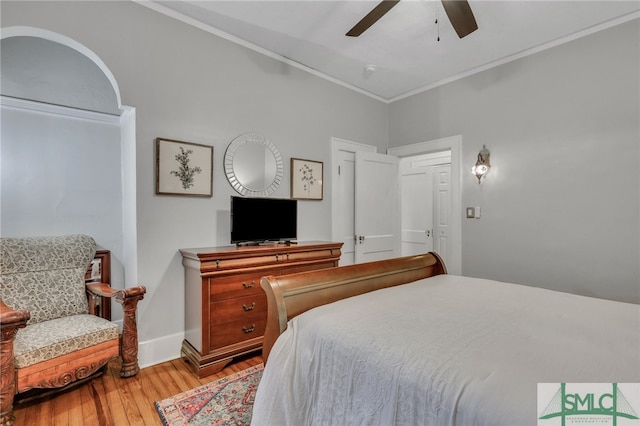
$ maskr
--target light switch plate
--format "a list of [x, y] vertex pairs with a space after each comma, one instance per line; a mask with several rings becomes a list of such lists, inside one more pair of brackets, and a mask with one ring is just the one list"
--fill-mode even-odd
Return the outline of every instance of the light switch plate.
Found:
[[466, 218], [475, 218], [475, 208], [473, 207], [467, 207], [466, 210]]

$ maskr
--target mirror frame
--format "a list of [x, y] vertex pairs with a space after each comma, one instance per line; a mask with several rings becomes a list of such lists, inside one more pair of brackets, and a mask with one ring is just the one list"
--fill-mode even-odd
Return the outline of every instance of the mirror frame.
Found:
[[[268, 196], [274, 193], [277, 189], [282, 181], [284, 170], [284, 165], [282, 157], [276, 146], [267, 138], [260, 134], [256, 133], [245, 133], [235, 138], [229, 145], [226, 150], [224, 158], [224, 164], [225, 174], [231, 186], [240, 194], [244, 196]], [[233, 166], [234, 157], [239, 148], [248, 143], [257, 143], [265, 146], [273, 156], [276, 163], [276, 175], [269, 185], [262, 189], [256, 190], [248, 188], [245, 183], [241, 182], [238, 178]]]

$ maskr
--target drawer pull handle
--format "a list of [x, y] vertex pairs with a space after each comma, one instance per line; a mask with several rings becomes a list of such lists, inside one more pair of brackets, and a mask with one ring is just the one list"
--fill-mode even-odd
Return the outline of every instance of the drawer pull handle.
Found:
[[248, 283], [244, 282], [242, 284], [245, 289], [248, 289], [254, 287], [255, 283], [255, 280], [252, 280], [251, 283], [247, 284]]
[[255, 324], [251, 324], [253, 325], [249, 328], [248, 328], [245, 326], [242, 327], [243, 331], [248, 334], [249, 333], [253, 332], [255, 329]]
[[245, 304], [242, 305], [243, 309], [246, 311], [250, 311], [254, 309], [255, 307], [255, 302], [254, 302], [249, 306], [248, 306]]

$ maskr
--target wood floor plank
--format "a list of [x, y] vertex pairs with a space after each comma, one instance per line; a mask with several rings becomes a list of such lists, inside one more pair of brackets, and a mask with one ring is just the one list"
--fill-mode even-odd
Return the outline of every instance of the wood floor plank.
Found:
[[53, 399], [51, 396], [41, 403], [38, 403], [39, 407], [35, 409], [29, 411], [34, 414], [27, 417], [27, 421], [24, 425], [36, 424], [40, 424], [43, 426], [49, 426], [53, 425], [53, 420], [54, 414], [53, 410], [54, 404]]
[[171, 378], [175, 381], [178, 386], [182, 391], [186, 390], [202, 385], [204, 381], [197, 379], [193, 374], [185, 375], [186, 368], [185, 370], [181, 370], [174, 365], [173, 369], [169, 370], [169, 374]]
[[[200, 378], [197, 377], [192, 373], [190, 368], [186, 362], [180, 360], [176, 360], [173, 364], [182, 362], [182, 364], [176, 366], [175, 371], [170, 371], [170, 374], [177, 376], [179, 372], [179, 384], [182, 388], [191, 389], [202, 385], [218, 379], [218, 378], [228, 374], [231, 374], [227, 368], [221, 372]], [[184, 374], [187, 372], [192, 374]]]
[[129, 425], [134, 426], [138, 426], [143, 424], [143, 422], [140, 411], [137, 406], [137, 403], [131, 391], [131, 387], [129, 385], [131, 378], [127, 378], [120, 381], [118, 385], [118, 392], [121, 398], [121, 399], [127, 419]]
[[[68, 392], [69, 400], [69, 407], [68, 412], [69, 426], [82, 426], [86, 424], [96, 424], [94, 423], [84, 423], [85, 418], [84, 416], [82, 402], [82, 394], [88, 386], [84, 385], [80, 386], [76, 392]], [[95, 417], [95, 409], [93, 410], [87, 410], [89, 411], [93, 411], [93, 417]]]
[[[104, 422], [100, 422], [99, 416], [105, 416], [100, 406], [100, 399], [96, 398], [94, 384], [95, 382], [99, 382], [99, 380], [94, 380], [82, 386], [77, 390], [80, 398], [80, 404], [79, 404], [81, 411], [82, 419], [85, 423], [83, 424], [89, 424], [99, 426], [105, 426]], [[74, 419], [72, 414], [70, 420]]]
[[149, 400], [143, 389], [142, 383], [143, 379], [140, 377], [145, 374], [137, 374], [139, 375], [123, 380], [129, 390], [129, 394], [135, 407], [139, 413], [137, 417], [134, 417], [135, 421], [134, 425], [145, 425], [145, 418], [150, 420], [157, 415], [155, 410]]
[[119, 383], [121, 379], [118, 376], [114, 368], [110, 365], [108, 370], [100, 379], [103, 385], [111, 417], [112, 425], [120, 425], [129, 426], [129, 423], [121, 395], [120, 394]]
[[153, 402], [160, 401], [178, 393], [182, 392], [182, 390], [171, 376], [168, 369], [173, 368], [171, 364], [164, 364], [153, 370], [157, 373], [150, 376], [150, 383], [157, 391], [157, 395], [155, 401]]
[[90, 400], [85, 402], [83, 399], [83, 406], [88, 403], [87, 410], [92, 408], [95, 410], [96, 426], [109, 426], [114, 424], [109, 409], [108, 401], [106, 395], [103, 380], [94, 380], [86, 386], [90, 389]]
[[30, 410], [28, 411], [23, 409], [21, 410], [19, 405], [14, 405], [15, 425], [29, 424], [33, 424], [32, 416], [35, 410]]
[[158, 378], [160, 369], [148, 369], [145, 371], [141, 371], [139, 374], [139, 382], [146, 399], [149, 401], [155, 401], [162, 398], [162, 388], [163, 384], [161, 380]]
[[69, 392], [63, 392], [52, 399], [53, 403], [53, 424], [56, 426], [69, 426]]
[[124, 379], [119, 376], [120, 361], [112, 361], [103, 375], [89, 382], [70, 390], [27, 403], [15, 404], [16, 426], [70, 426], [75, 425], [120, 426], [163, 426], [153, 403], [162, 400], [258, 364], [262, 362], [262, 357], [258, 354], [232, 363], [220, 372], [203, 378], [197, 378], [183, 359], [177, 359], [142, 369], [137, 376]]

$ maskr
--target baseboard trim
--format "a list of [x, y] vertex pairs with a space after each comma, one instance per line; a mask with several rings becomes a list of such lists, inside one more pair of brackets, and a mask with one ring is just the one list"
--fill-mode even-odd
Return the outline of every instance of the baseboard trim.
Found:
[[180, 353], [182, 342], [185, 337], [185, 333], [177, 333], [172, 335], [162, 337], [142, 342], [139, 342], [139, 347], [138, 358], [140, 368], [143, 368], [180, 358]]

